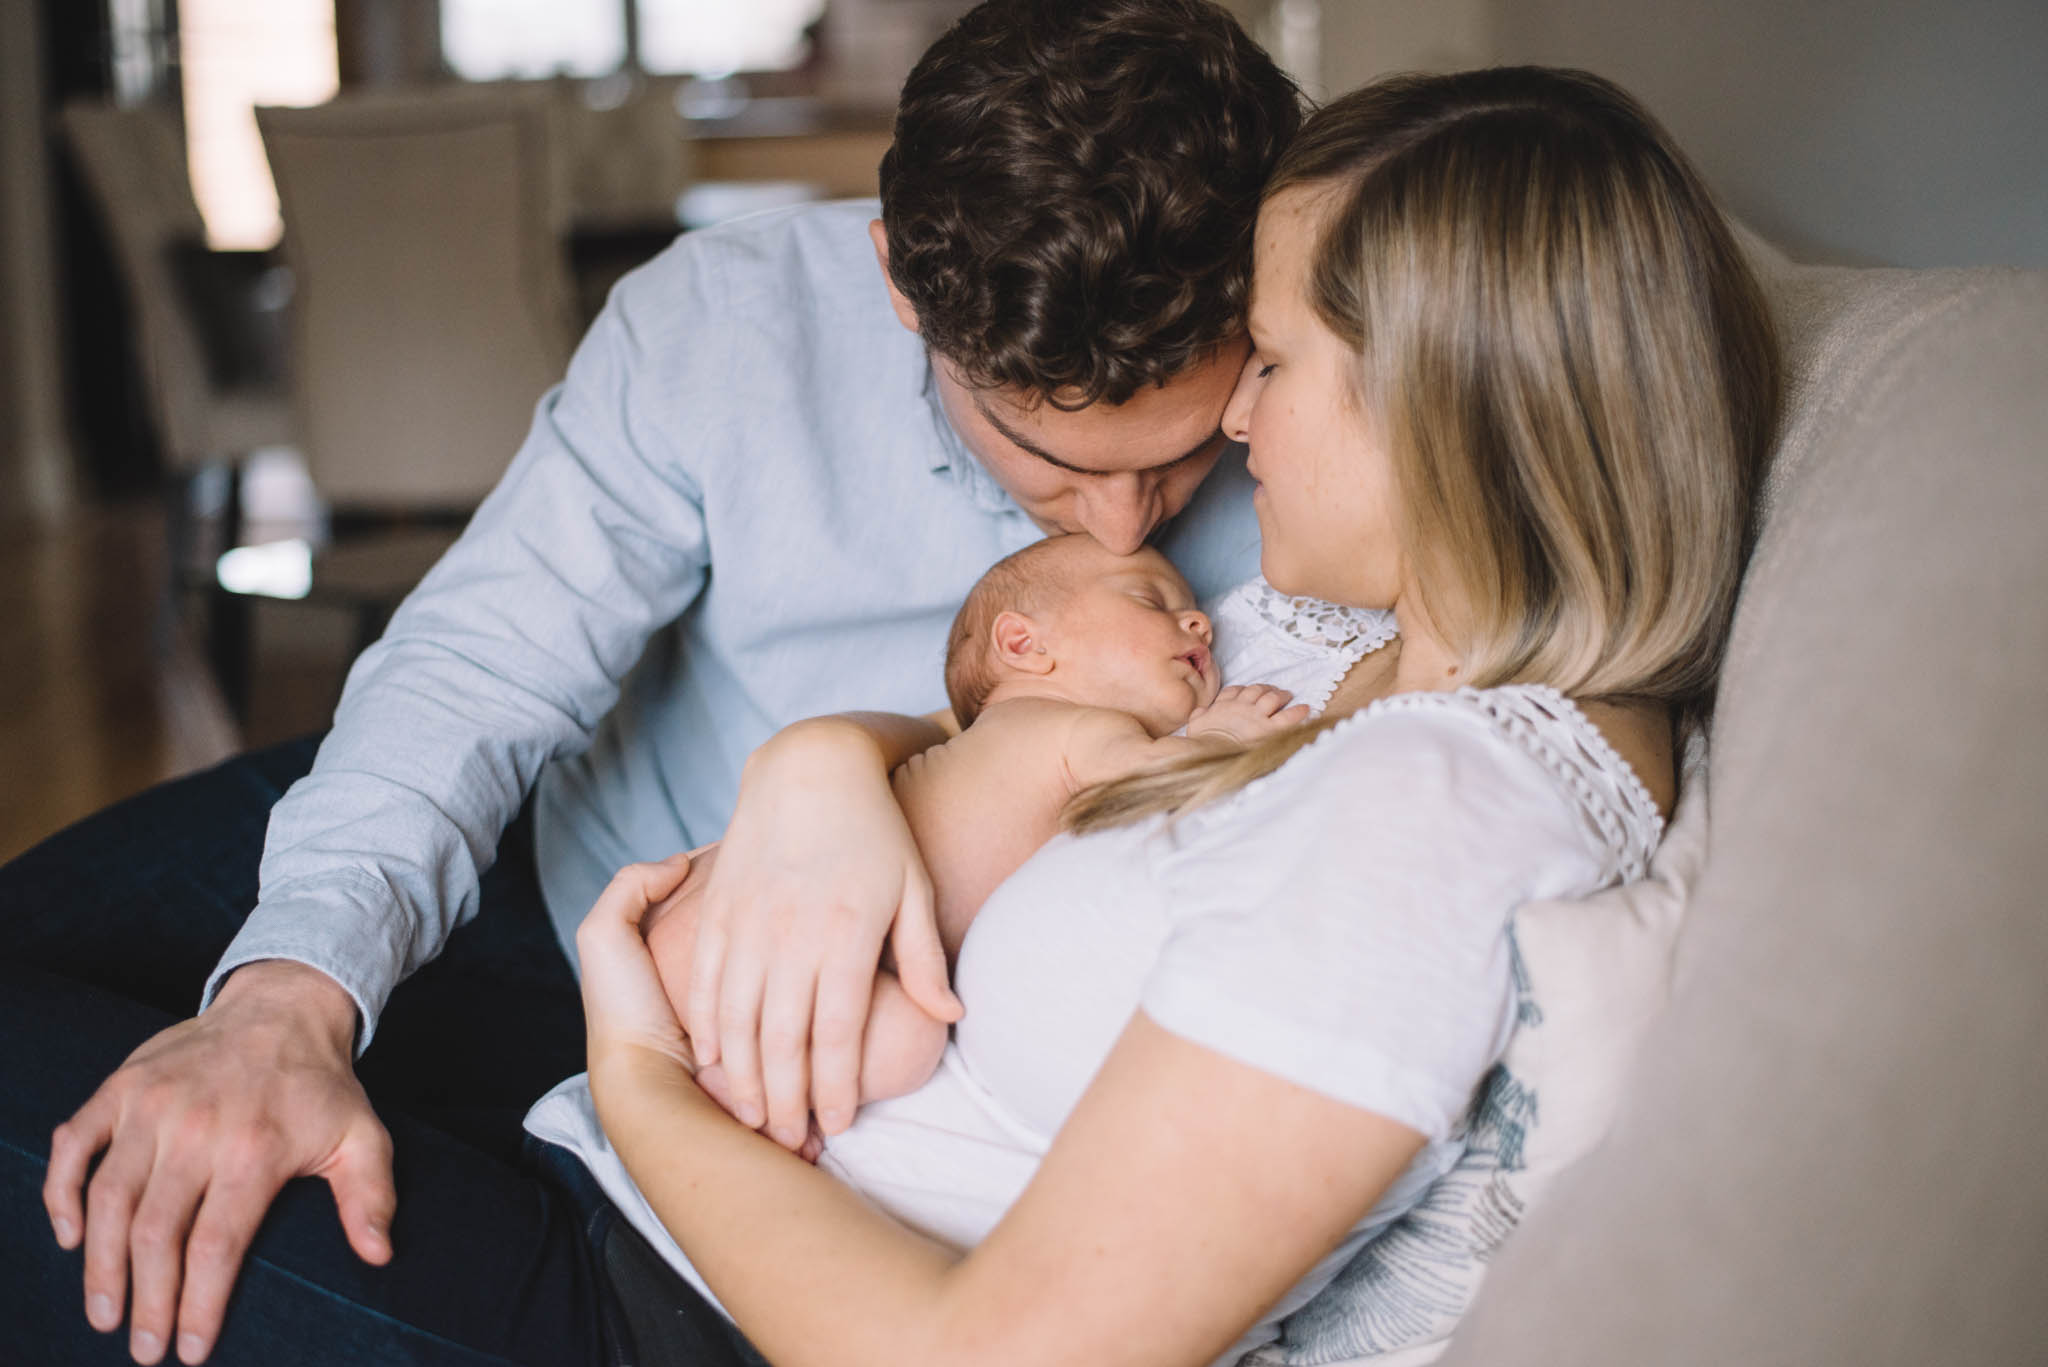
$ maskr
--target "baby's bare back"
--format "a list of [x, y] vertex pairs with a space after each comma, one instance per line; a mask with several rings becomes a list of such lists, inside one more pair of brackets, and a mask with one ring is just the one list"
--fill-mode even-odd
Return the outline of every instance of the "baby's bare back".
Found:
[[990, 892], [1060, 830], [1059, 813], [1077, 788], [1067, 754], [1077, 715], [1090, 709], [1045, 699], [1019, 699], [994, 705], [961, 734], [901, 765], [891, 776], [895, 792], [933, 881], [940, 934], [949, 956], [956, 955], [969, 925]]

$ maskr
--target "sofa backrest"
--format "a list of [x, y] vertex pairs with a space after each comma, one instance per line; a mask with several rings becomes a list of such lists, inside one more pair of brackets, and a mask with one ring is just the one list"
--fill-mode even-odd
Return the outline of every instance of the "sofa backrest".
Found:
[[1641, 1053], [1632, 1091], [1610, 1140], [1563, 1180], [1507, 1247], [1444, 1361], [1493, 1367], [1670, 1364], [1903, 1364], [2030, 1361], [2048, 1337], [2048, 1184], [2038, 1173], [2048, 1115], [2048, 635], [2048, 272], [1866, 270], [1801, 267], [1760, 246], [1754, 252], [1786, 343], [1790, 390], [1757, 546], [1745, 580], [1713, 728], [1707, 866], [1680, 939], [1673, 1002]]

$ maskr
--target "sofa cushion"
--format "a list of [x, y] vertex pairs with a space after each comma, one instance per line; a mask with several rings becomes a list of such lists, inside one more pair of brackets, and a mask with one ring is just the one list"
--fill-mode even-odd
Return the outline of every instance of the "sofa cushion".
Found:
[[1679, 943], [1672, 1003], [1646, 1041], [1613, 1135], [1569, 1174], [1502, 1252], [1446, 1364], [1909, 1364], [2032, 1360], [2047, 1333], [2039, 1288], [2048, 1270], [2048, 1185], [2037, 1176], [2048, 1098], [2039, 1059], [2048, 1033], [2048, 842], [2039, 831], [2048, 801], [2048, 275], [2016, 271], [1916, 272], [1806, 268], [1764, 254], [1760, 263], [1788, 347], [1789, 405], [1714, 719], [1708, 860]]

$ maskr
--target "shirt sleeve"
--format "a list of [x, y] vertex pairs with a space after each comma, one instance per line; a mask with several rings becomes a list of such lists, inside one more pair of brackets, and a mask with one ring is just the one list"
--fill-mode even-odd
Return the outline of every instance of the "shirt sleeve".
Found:
[[452, 930], [476, 914], [479, 880], [545, 761], [584, 749], [653, 631], [677, 618], [702, 589], [710, 565], [702, 498], [687, 457], [720, 441], [718, 394], [730, 392], [728, 349], [716, 345], [719, 284], [687, 239], [616, 290], [572, 359], [565, 381], [541, 399], [529, 436], [460, 539], [396, 613], [385, 636], [356, 662], [315, 766], [274, 808], [261, 861], [259, 901], [205, 985], [202, 1010], [231, 970], [256, 959], [294, 959], [325, 971], [347, 990], [361, 1012], [360, 1052], [395, 984], [438, 953]]
[[1439, 705], [1359, 715], [1323, 737], [1263, 784], [1188, 826], [1160, 868], [1176, 903], [1176, 925], [1144, 989], [1141, 1006], [1157, 1023], [1187, 1039], [1336, 1099], [1388, 1116], [1434, 1140], [1455, 1133], [1483, 1076], [1503, 1052], [1514, 1017], [1511, 912], [1540, 889], [1582, 881], [1598, 872], [1575, 809], [1550, 773], [1481, 718]]

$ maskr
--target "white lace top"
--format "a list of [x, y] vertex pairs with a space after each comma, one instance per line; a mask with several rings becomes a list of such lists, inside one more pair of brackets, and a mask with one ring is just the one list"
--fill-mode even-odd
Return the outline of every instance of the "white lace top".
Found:
[[[1371, 1213], [1218, 1362], [1272, 1339], [1279, 1321], [1327, 1283], [1365, 1240], [1409, 1209], [1463, 1153], [1465, 1118], [1478, 1084], [1505, 1048], [1515, 1013], [1510, 925], [1514, 908], [1531, 899], [1581, 896], [1643, 871], [1662, 825], [1642, 785], [1573, 704], [1549, 688], [1522, 686], [1386, 698], [1337, 723], [1280, 770], [1168, 827], [1159, 821], [1048, 844], [990, 896], [964, 942], [954, 984], [967, 1009], [938, 1073], [915, 1094], [863, 1108], [851, 1129], [829, 1143], [820, 1166], [908, 1225], [958, 1248], [979, 1242], [1026, 1186], [1049, 1145], [1137, 1009], [1175, 1033], [1265, 1071], [1400, 1121], [1425, 1136], [1423, 1149]], [[1257, 583], [1231, 594], [1216, 612], [1226, 679], [1279, 682], [1324, 701], [1350, 662], [1386, 639], [1369, 615], [1290, 606]], [[534, 1134], [577, 1151], [630, 1221], [694, 1284], [704, 1287], [604, 1141], [582, 1076], [543, 1097], [526, 1119]]]
[[1339, 683], [1358, 660], [1392, 640], [1399, 633], [1393, 614], [1278, 593], [1260, 576], [1227, 593], [1210, 611], [1215, 637], [1213, 652], [1225, 684], [1260, 682], [1285, 688], [1320, 717]]

